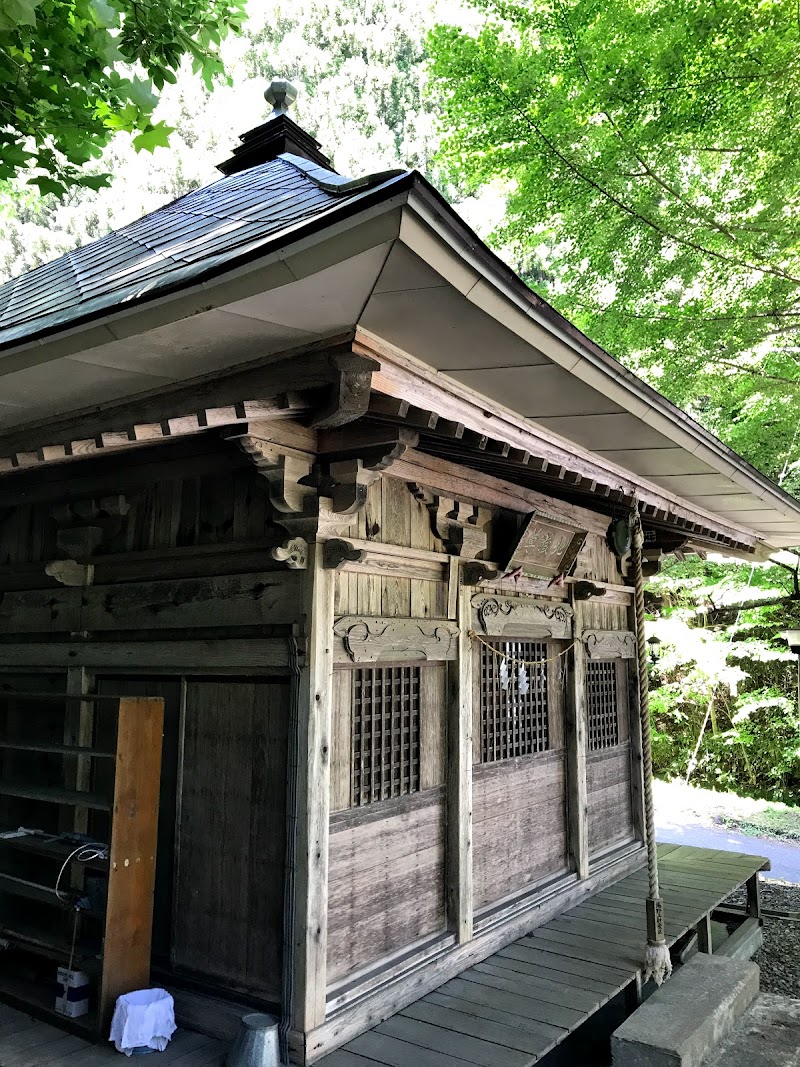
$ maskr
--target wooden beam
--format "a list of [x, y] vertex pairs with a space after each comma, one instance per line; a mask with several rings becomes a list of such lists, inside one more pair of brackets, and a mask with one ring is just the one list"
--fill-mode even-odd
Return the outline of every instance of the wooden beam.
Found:
[[327, 960], [328, 853], [330, 813], [330, 752], [332, 729], [333, 636], [335, 573], [323, 566], [323, 547], [320, 543], [311, 546], [304, 596], [307, 649], [306, 663], [298, 679], [298, 776], [297, 780], [295, 897], [293, 942], [294, 964], [293, 1002], [291, 1012], [293, 1032], [303, 1034], [324, 1023], [326, 1010]]
[[542, 510], [556, 518], [563, 519], [582, 529], [604, 536], [608, 525], [608, 517], [585, 508], [563, 502], [543, 493], [516, 485], [447, 460], [435, 458], [410, 449], [392, 465], [391, 476], [422, 485], [462, 500], [504, 508], [518, 513], [527, 514], [535, 510]]
[[586, 762], [587, 750], [586, 699], [586, 661], [581, 622], [583, 611], [581, 606], [575, 604], [574, 643], [567, 657], [566, 727], [568, 834], [568, 847], [571, 863], [579, 879], [586, 879], [589, 874], [588, 815], [588, 795]]
[[472, 775], [473, 664], [471, 639], [468, 635], [471, 625], [471, 586], [461, 586], [458, 597], [458, 619], [459, 625], [458, 658], [449, 671], [449, 702], [447, 785], [447, 902], [448, 924], [460, 945], [470, 941], [473, 935]]
[[67, 642], [49, 642], [0, 643], [0, 671], [13, 671], [25, 668], [41, 670], [62, 670], [75, 666], [82, 666], [96, 671], [105, 670], [151, 674], [155, 671], [172, 674], [194, 673], [202, 666], [203, 671], [222, 674], [286, 674], [290, 664], [288, 638], [260, 638], [254, 639], [143, 641]]

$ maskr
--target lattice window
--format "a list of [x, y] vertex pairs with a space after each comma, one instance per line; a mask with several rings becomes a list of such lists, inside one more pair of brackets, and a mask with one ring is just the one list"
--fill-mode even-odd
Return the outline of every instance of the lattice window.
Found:
[[418, 792], [420, 788], [420, 708], [421, 666], [357, 668], [353, 672], [351, 806], [362, 806], [374, 802]]
[[587, 729], [589, 750], [600, 750], [616, 746], [620, 743], [619, 726], [619, 708], [617, 684], [617, 669], [615, 661], [588, 661], [586, 698], [587, 702]]
[[[521, 641], [496, 641], [491, 648], [481, 643], [481, 759], [484, 764], [545, 751], [549, 748], [548, 669], [548, 646], [543, 642]], [[543, 664], [539, 666], [525, 666], [523, 675], [514, 659]]]

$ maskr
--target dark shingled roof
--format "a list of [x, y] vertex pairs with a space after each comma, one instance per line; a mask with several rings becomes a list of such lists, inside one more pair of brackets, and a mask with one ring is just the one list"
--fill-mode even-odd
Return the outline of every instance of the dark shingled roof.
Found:
[[303, 158], [288, 154], [229, 176], [190, 193], [124, 227], [0, 286], [0, 349], [81, 321], [122, 305], [136, 303], [186, 285], [264, 251], [265, 244], [345, 205], [350, 205], [371, 191], [413, 176], [407, 171], [391, 171], [356, 180], [344, 178]]

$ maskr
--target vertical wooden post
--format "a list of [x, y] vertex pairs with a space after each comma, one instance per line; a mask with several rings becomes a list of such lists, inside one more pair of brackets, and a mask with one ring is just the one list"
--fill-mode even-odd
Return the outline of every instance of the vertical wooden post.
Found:
[[[645, 821], [642, 740], [638, 671], [638, 660], [635, 658], [627, 661], [628, 687], [628, 706], [630, 730], [631, 788], [632, 821], [635, 840], [645, 841]], [[629, 629], [635, 634], [636, 630], [635, 613], [632, 605], [628, 612]]]
[[327, 978], [326, 974], [329, 822], [330, 810], [330, 752], [332, 721], [334, 571], [323, 568], [322, 544], [309, 545], [309, 565], [306, 575], [304, 607], [308, 657], [299, 677], [298, 706], [298, 755], [295, 896], [293, 951], [294, 967], [292, 1027], [296, 1034], [304, 1034], [320, 1025], [325, 1019]]
[[[66, 707], [64, 734], [64, 744], [90, 748], [93, 742], [94, 708], [93, 702], [68, 699]], [[65, 784], [67, 788], [88, 792], [91, 785], [91, 759], [87, 756], [70, 756], [65, 761]], [[84, 667], [69, 667], [67, 671], [67, 682], [66, 691], [69, 698], [78, 697], [89, 693], [94, 683], [94, 676]], [[63, 814], [69, 818], [69, 825], [61, 826], [65, 830], [73, 830], [84, 834], [88, 832], [88, 807], [76, 806]]]
[[757, 872], [748, 879], [746, 884], [747, 900], [747, 912], [749, 916], [761, 919], [761, 887], [760, 874]]
[[579, 879], [587, 879], [589, 872], [588, 816], [588, 798], [586, 760], [587, 748], [586, 717], [586, 659], [579, 604], [572, 601], [575, 608], [574, 627], [574, 645], [568, 656], [567, 672], [566, 729], [568, 807], [568, 831], [569, 853], [573, 867]]
[[698, 947], [699, 951], [707, 954], [712, 954], [713, 948], [711, 926], [711, 916], [708, 912], [700, 921], [697, 926], [698, 942]]
[[459, 644], [457, 661], [450, 665], [449, 678], [447, 766], [447, 906], [449, 927], [455, 933], [459, 943], [470, 941], [473, 935], [472, 790], [472, 725], [473, 709], [472, 702], [473, 684], [472, 641], [468, 634], [471, 627], [471, 587], [460, 586], [458, 598]]

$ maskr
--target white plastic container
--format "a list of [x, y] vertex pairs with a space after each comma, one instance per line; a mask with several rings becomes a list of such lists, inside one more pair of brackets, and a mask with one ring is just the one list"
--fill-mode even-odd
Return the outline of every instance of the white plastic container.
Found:
[[55, 1003], [55, 1011], [69, 1018], [77, 1018], [88, 1013], [89, 1005], [90, 979], [84, 972], [69, 969], [62, 966], [57, 969], [57, 978], [58, 992]]

